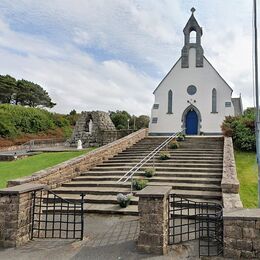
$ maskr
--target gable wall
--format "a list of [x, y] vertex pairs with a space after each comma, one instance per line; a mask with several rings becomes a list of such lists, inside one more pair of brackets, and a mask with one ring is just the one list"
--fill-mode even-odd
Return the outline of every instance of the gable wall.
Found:
[[[181, 121], [183, 112], [189, 105], [188, 100], [197, 107], [201, 114], [201, 118], [202, 118], [200, 131], [207, 133], [214, 133], [221, 132], [220, 127], [225, 116], [234, 114], [234, 109], [231, 100], [232, 91], [229, 87], [208, 62], [204, 57], [204, 67], [200, 68], [195, 68], [195, 49], [191, 48], [189, 56], [189, 68], [181, 68], [181, 63], [180, 59], [176, 65], [155, 91], [155, 104], [159, 104], [159, 109], [152, 109], [152, 117], [158, 117], [158, 121], [157, 124], [150, 123], [149, 132], [156, 133], [169, 133], [176, 132], [181, 130], [182, 123]], [[212, 109], [212, 89], [216, 87], [217, 93], [217, 113], [215, 114], [211, 113]], [[167, 114], [168, 102], [168, 92], [171, 88], [173, 92], [173, 114]], [[197, 93], [191, 96], [187, 92], [187, 87], [194, 84], [197, 88]], [[225, 102], [231, 102], [231, 107], [225, 107]], [[193, 103], [195, 99], [197, 103]]]

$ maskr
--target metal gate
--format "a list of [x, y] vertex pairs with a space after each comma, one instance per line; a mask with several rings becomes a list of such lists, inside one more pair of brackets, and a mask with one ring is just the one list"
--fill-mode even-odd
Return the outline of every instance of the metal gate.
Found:
[[223, 212], [221, 204], [206, 202], [198, 202], [187, 199], [184, 197], [174, 194], [169, 194], [169, 243], [170, 245], [192, 240], [199, 239], [199, 256], [217, 256], [222, 254], [223, 250]]
[[31, 217], [32, 217], [31, 239], [36, 238], [52, 238], [75, 239], [83, 239], [84, 223], [83, 209], [84, 199], [84, 194], [81, 194], [79, 202], [67, 200], [62, 198], [54, 193], [48, 190], [42, 190], [38, 191], [34, 191], [32, 195], [33, 197], [32, 213]]

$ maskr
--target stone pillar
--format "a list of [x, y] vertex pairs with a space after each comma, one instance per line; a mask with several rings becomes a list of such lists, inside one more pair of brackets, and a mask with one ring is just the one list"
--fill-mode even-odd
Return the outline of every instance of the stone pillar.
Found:
[[140, 220], [140, 233], [138, 239], [138, 250], [145, 253], [163, 254], [167, 254], [168, 242], [168, 196], [172, 188], [168, 186], [147, 186], [136, 194], [139, 196], [139, 201], [138, 205]]
[[31, 225], [31, 217], [32, 195], [32, 191], [43, 189], [44, 185], [38, 184], [23, 184], [12, 187], [7, 188], [0, 190], [0, 247], [15, 247], [23, 244], [29, 241], [30, 237]]

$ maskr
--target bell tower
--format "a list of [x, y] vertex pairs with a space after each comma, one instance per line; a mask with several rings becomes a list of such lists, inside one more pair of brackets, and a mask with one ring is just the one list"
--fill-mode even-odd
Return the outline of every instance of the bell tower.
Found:
[[203, 57], [204, 51], [201, 45], [202, 29], [198, 23], [194, 16], [195, 9], [194, 6], [191, 10], [192, 14], [185, 27], [183, 30], [184, 34], [184, 46], [182, 50], [182, 57], [181, 55], [182, 63], [182, 68], [189, 68], [189, 52], [190, 48], [195, 48], [196, 50], [196, 67], [203, 67]]

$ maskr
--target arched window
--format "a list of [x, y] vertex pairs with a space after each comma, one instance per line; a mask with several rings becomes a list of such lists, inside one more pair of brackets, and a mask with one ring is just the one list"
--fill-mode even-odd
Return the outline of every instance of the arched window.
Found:
[[196, 30], [195, 32], [194, 30], [190, 32], [190, 43], [196, 43], [196, 37], [197, 35]]
[[212, 113], [217, 113], [217, 92], [215, 88], [213, 88], [212, 93]]
[[172, 96], [173, 98], [172, 90], [169, 90], [168, 95], [168, 112], [166, 113], [171, 114], [172, 114]]

